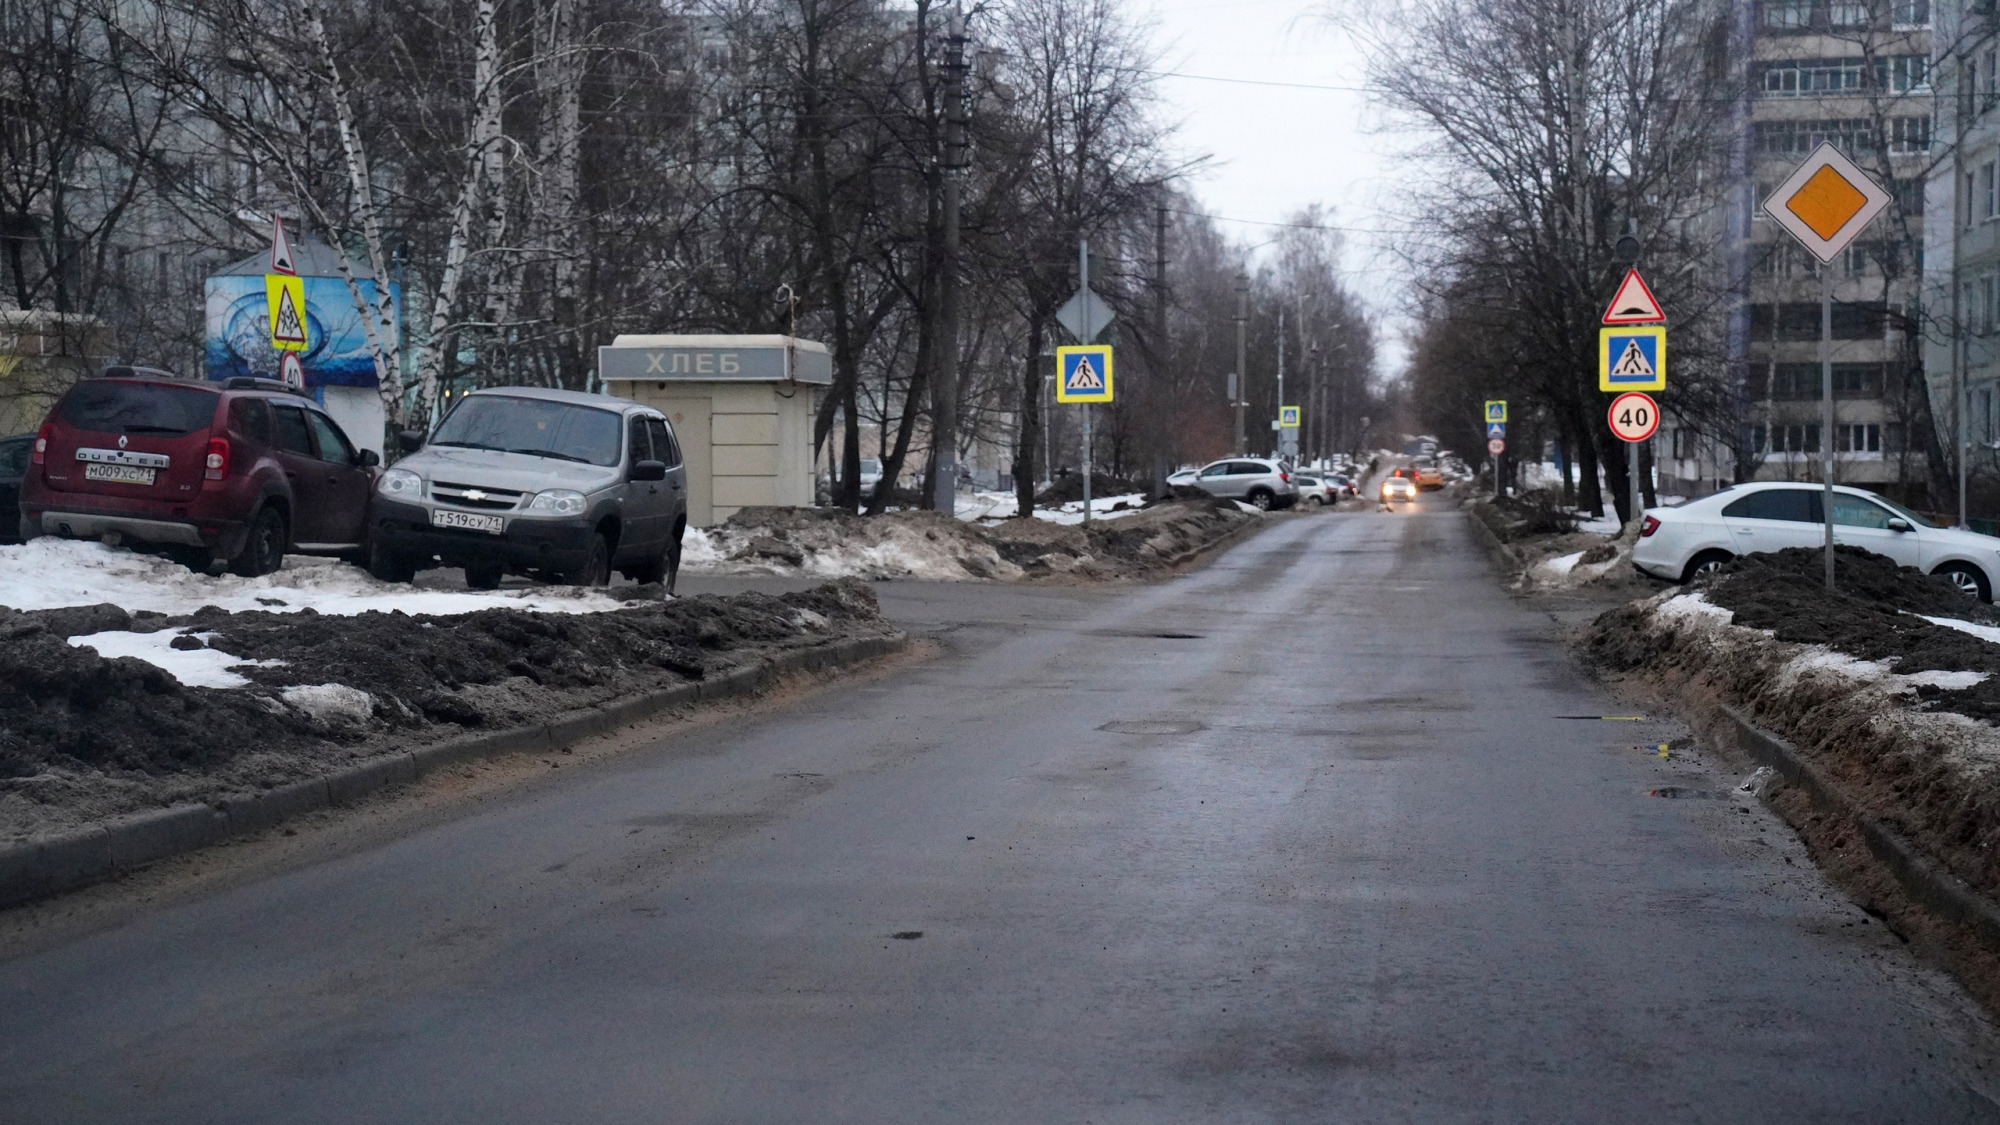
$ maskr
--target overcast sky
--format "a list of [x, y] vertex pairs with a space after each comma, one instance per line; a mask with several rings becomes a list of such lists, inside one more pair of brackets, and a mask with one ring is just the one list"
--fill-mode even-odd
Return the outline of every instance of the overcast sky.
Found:
[[[1310, 15], [1311, 0], [1137, 0], [1154, 11], [1163, 65], [1170, 71], [1203, 78], [1168, 76], [1160, 84], [1182, 122], [1181, 142], [1188, 151], [1213, 154], [1215, 166], [1193, 183], [1194, 192], [1215, 215], [1235, 221], [1221, 224], [1228, 236], [1249, 244], [1265, 242], [1279, 233], [1274, 224], [1308, 203], [1320, 202], [1333, 210], [1335, 224], [1361, 231], [1393, 230], [1398, 221], [1381, 207], [1394, 199], [1394, 139], [1371, 131], [1382, 119], [1360, 88], [1364, 77], [1364, 59], [1346, 38]], [[1356, 288], [1383, 319], [1384, 375], [1397, 370], [1403, 353], [1399, 307], [1404, 275], [1385, 247], [1391, 236], [1350, 233], [1345, 258]]]

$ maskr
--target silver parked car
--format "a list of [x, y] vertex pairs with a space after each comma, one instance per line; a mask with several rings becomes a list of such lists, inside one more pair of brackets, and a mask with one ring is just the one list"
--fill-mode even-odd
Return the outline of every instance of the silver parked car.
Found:
[[606, 585], [615, 567], [636, 581], [675, 584], [687, 514], [686, 470], [676, 436], [666, 418], [650, 407], [604, 395], [519, 387], [478, 390], [459, 400], [426, 441], [419, 430], [400, 435], [408, 455], [381, 474], [369, 513], [370, 570], [383, 581], [407, 581], [426, 566], [462, 566], [474, 588], [493, 588], [510, 571], [583, 585]]
[[1298, 503], [1300, 494], [1290, 469], [1281, 461], [1259, 458], [1230, 458], [1209, 463], [1195, 474], [1192, 484], [1219, 498], [1239, 500], [1263, 510], [1289, 508]]

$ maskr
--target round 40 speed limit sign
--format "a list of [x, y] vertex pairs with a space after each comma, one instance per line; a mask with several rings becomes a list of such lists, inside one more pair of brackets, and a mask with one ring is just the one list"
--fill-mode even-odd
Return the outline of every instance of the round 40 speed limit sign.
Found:
[[1658, 428], [1660, 417], [1657, 405], [1649, 395], [1637, 392], [1628, 392], [1619, 395], [1611, 404], [1608, 414], [1609, 425], [1615, 436], [1629, 443], [1643, 442], [1651, 438]]

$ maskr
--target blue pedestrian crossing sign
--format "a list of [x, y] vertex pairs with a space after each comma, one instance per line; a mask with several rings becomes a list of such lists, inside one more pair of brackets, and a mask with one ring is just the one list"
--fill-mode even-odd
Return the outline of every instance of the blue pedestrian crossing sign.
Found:
[[1486, 435], [1489, 440], [1496, 439], [1504, 439], [1506, 428], [1505, 422], [1489, 422], [1486, 427]]
[[1485, 414], [1486, 423], [1499, 423], [1503, 424], [1507, 422], [1507, 402], [1503, 400], [1488, 400], [1484, 402]]
[[1600, 330], [1600, 390], [1612, 392], [1665, 390], [1666, 381], [1666, 328], [1655, 326], [1606, 327]]
[[1057, 401], [1064, 403], [1108, 403], [1113, 401], [1113, 365], [1112, 348], [1107, 345], [1060, 346], [1056, 351], [1057, 373]]
[[1293, 429], [1300, 428], [1301, 423], [1300, 406], [1280, 406], [1280, 428], [1289, 428]]

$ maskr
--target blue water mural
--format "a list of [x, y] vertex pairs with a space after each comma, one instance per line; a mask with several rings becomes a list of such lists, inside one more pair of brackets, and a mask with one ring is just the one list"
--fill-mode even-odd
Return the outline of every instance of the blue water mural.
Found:
[[[206, 375], [214, 381], [244, 375], [278, 378], [281, 353], [271, 346], [265, 284], [262, 275], [225, 275], [209, 277], [206, 284]], [[309, 349], [301, 355], [307, 387], [336, 386], [374, 387], [378, 384], [364, 326], [346, 282], [339, 277], [314, 276], [304, 278]], [[372, 307], [376, 285], [371, 279], [358, 282], [364, 298]], [[400, 287], [391, 284], [390, 293], [400, 318]]]

